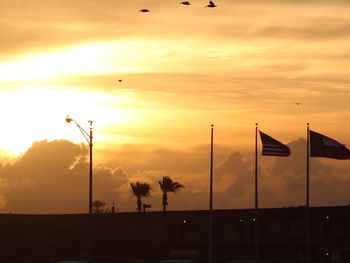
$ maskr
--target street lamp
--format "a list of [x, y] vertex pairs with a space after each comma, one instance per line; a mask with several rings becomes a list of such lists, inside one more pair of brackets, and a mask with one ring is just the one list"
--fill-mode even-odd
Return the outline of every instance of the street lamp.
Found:
[[92, 148], [93, 144], [92, 142], [93, 138], [92, 131], [92, 123], [94, 123], [90, 120], [88, 121], [89, 125], [89, 129], [90, 131], [89, 133], [84, 130], [76, 121], [68, 116], [65, 119], [67, 123], [74, 122], [77, 126], [86, 140], [89, 145], [89, 153], [90, 157], [89, 164], [89, 226], [88, 233], [89, 253], [89, 262], [91, 262], [92, 258], [92, 239], [91, 234], [92, 228], [91, 230], [92, 218]]
[[90, 120], [88, 121], [90, 126], [90, 131], [89, 133], [84, 130], [76, 121], [68, 116], [65, 119], [67, 123], [74, 122], [77, 126], [86, 140], [89, 145], [89, 153], [90, 157], [89, 166], [89, 214], [92, 214], [92, 145], [93, 147], [92, 138], [93, 140], [92, 131], [92, 123], [94, 123]]

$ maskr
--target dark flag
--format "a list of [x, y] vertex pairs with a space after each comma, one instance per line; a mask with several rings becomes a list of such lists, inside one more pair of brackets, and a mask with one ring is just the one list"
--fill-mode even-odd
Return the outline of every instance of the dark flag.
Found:
[[288, 156], [290, 155], [290, 151], [289, 147], [282, 143], [278, 141], [266, 134], [260, 131], [259, 131], [263, 147], [262, 151], [262, 155], [271, 156]]
[[345, 160], [350, 159], [350, 152], [345, 146], [345, 145], [340, 143], [333, 139], [319, 133], [310, 130], [310, 156], [313, 157], [321, 157], [337, 159]]

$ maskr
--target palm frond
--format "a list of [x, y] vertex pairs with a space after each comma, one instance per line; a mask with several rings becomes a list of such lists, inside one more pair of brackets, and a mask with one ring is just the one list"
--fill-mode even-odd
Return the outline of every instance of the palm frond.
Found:
[[161, 189], [163, 193], [167, 193], [170, 192], [174, 193], [181, 189], [182, 188], [184, 188], [185, 187], [181, 184], [177, 182], [172, 180], [170, 177], [166, 176], [165, 177], [164, 176], [160, 182], [159, 180], [159, 184]]
[[149, 197], [150, 195], [151, 187], [149, 183], [141, 182], [137, 182], [133, 183], [130, 183], [131, 189], [133, 194], [137, 197]]

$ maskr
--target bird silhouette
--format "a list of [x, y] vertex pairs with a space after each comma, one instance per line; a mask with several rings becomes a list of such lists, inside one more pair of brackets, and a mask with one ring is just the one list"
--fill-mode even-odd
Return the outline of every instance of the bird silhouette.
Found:
[[209, 4], [204, 7], [214, 8], [217, 7], [213, 1], [209, 1]]
[[182, 1], [184, 2], [180, 2], [180, 4], [185, 5], [190, 5], [192, 4], [188, 1]]
[[122, 79], [119, 79], [118, 82], [122, 82]]
[[151, 12], [150, 11], [149, 9], [142, 9], [138, 11], [141, 12], [145, 12], [143, 13], [147, 12]]
[[304, 105], [300, 102], [295, 102], [294, 104], [299, 105], [297, 106]]

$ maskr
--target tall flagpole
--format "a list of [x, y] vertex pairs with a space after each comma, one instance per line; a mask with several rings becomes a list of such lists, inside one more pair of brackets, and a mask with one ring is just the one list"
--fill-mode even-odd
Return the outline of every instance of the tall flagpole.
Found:
[[209, 208], [209, 245], [208, 258], [208, 262], [211, 263], [213, 262], [213, 140], [214, 126], [212, 123], [211, 128], [211, 142], [210, 161], [210, 189]]
[[307, 123], [307, 144], [306, 163], [306, 214], [305, 218], [306, 222], [306, 243], [305, 258], [305, 262], [308, 263], [309, 263], [310, 253], [310, 233], [309, 226], [310, 222], [309, 217], [309, 172], [310, 164], [309, 166], [310, 154], [310, 132], [309, 123]]
[[256, 123], [255, 132], [255, 220], [254, 224], [255, 236], [255, 244], [254, 248], [255, 262], [258, 262], [258, 236], [259, 238], [258, 231], [258, 209], [259, 205], [258, 200], [258, 123]]

